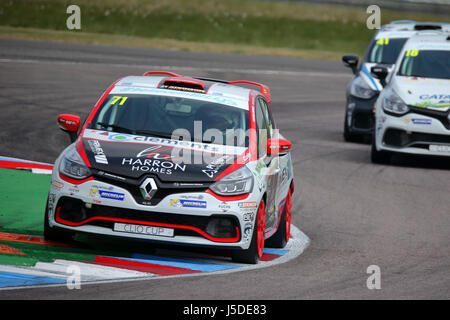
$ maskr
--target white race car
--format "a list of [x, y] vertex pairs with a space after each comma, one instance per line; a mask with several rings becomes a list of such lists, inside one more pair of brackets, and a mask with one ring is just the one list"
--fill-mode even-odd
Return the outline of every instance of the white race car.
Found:
[[[233, 259], [240, 262], [257, 263], [262, 256], [265, 243], [274, 247], [284, 247], [290, 238], [291, 202], [294, 186], [290, 151], [291, 143], [279, 135], [269, 107], [271, 101], [269, 88], [261, 84], [245, 81], [225, 81], [186, 77], [169, 72], [153, 71], [141, 76], [131, 76], [120, 79], [104, 93], [80, 129], [80, 117], [72, 115], [59, 115], [58, 120], [59, 127], [70, 134], [73, 143], [64, 150], [55, 162], [45, 216], [44, 234], [46, 239], [55, 240], [69, 239], [77, 231], [119, 237], [124, 237], [169, 243], [226, 248], [231, 249]], [[259, 90], [247, 89], [247, 85], [256, 86]]]
[[422, 155], [443, 156], [450, 156], [450, 35], [422, 34], [410, 38], [405, 45], [397, 61], [394, 71], [389, 73], [385, 66], [375, 66], [370, 70], [385, 86], [376, 102], [375, 108], [376, 116], [375, 133], [373, 137], [371, 157], [374, 163], [388, 163], [392, 154], [396, 152]]
[[423, 33], [429, 34], [430, 32], [450, 34], [450, 25], [443, 23], [435, 23], [419, 22], [407, 20], [398, 20], [382, 26], [374, 35], [369, 44], [359, 66], [358, 65], [359, 59], [357, 55], [344, 55], [342, 58], [345, 66], [351, 68], [354, 76], [347, 86], [346, 95], [346, 105], [344, 125], [344, 140], [351, 141], [358, 137], [371, 137], [374, 128], [373, 110], [373, 106], [378, 97], [379, 93], [383, 87], [378, 79], [372, 76], [370, 69], [376, 65], [382, 65], [386, 67], [390, 73], [395, 67], [395, 63], [405, 43], [411, 37]]

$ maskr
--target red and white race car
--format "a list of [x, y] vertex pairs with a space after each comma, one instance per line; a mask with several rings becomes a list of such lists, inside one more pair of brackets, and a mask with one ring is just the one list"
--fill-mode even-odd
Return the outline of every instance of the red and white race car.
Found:
[[170, 243], [227, 248], [231, 249], [233, 261], [257, 264], [262, 255], [265, 244], [274, 247], [284, 247], [289, 239], [290, 233], [292, 195], [294, 191], [290, 150], [292, 144], [279, 134], [269, 106], [271, 101], [269, 88], [261, 84], [245, 81], [225, 81], [187, 77], [169, 72], [153, 71], [140, 76], [128, 76], [117, 81], [103, 94], [82, 126], [78, 116], [65, 114], [58, 117], [58, 125], [71, 136], [72, 142], [58, 157], [54, 167], [45, 216], [45, 238], [53, 240], [68, 239], [77, 231], [109, 236], [133, 238]]

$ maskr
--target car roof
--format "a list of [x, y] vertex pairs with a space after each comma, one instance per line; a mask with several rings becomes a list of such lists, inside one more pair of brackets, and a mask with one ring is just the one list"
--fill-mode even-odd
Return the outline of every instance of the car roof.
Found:
[[450, 50], [450, 34], [421, 33], [421, 34], [411, 37], [406, 43], [403, 50], [409, 50], [413, 49], [424, 50], [438, 49], [439, 50]]
[[376, 41], [381, 38], [409, 38], [413, 36], [431, 32], [436, 33], [434, 34], [450, 33], [450, 23], [430, 22], [419, 22], [411, 20], [396, 20], [384, 25], [380, 28], [375, 36]]
[[[268, 86], [255, 82], [239, 80], [237, 81], [229, 81], [201, 78], [188, 77], [165, 71], [150, 71], [141, 76], [128, 76], [121, 79], [117, 82], [111, 92], [112, 94], [117, 93], [142, 93], [167, 95], [215, 102], [248, 109], [250, 98], [259, 94], [264, 96], [269, 104], [270, 102], [270, 90]], [[259, 90], [250, 89], [241, 85], [257, 87]]]

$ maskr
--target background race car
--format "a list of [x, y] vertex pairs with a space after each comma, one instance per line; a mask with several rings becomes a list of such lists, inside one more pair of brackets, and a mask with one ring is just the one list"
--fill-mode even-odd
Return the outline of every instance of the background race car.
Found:
[[409, 38], [415, 35], [422, 33], [428, 34], [432, 31], [439, 33], [446, 33], [450, 35], [450, 26], [442, 23], [428, 23], [405, 20], [394, 21], [383, 26], [375, 33], [368, 46], [360, 64], [358, 65], [359, 60], [357, 55], [344, 55], [342, 58], [345, 66], [351, 68], [354, 76], [347, 86], [346, 95], [346, 102], [343, 136], [346, 141], [354, 141], [363, 140], [370, 141], [374, 125], [374, 105], [383, 86], [377, 78], [372, 75], [370, 71], [373, 66], [380, 65], [385, 66], [390, 73], [395, 67], [395, 63], [404, 45]]

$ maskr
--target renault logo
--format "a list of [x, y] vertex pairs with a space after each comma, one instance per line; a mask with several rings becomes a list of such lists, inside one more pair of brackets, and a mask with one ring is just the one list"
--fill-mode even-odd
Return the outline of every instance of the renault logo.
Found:
[[144, 199], [149, 200], [153, 197], [157, 190], [158, 189], [154, 179], [152, 178], [146, 178], [140, 186], [140, 191]]

